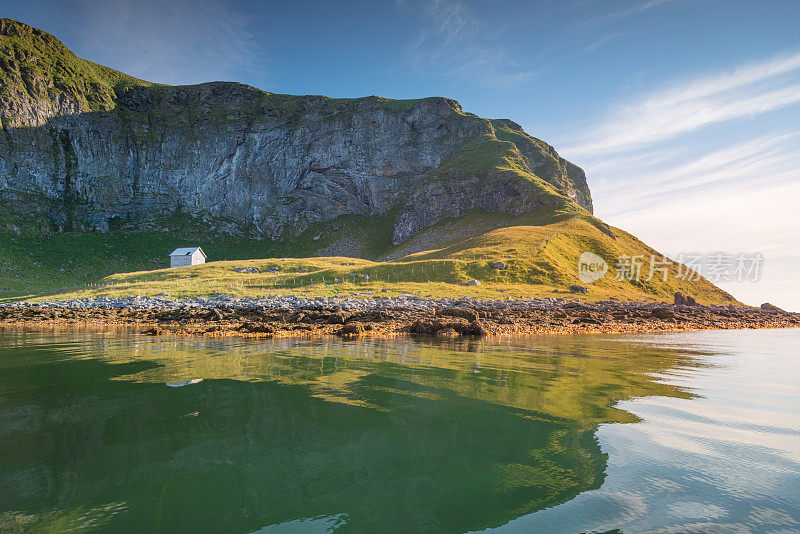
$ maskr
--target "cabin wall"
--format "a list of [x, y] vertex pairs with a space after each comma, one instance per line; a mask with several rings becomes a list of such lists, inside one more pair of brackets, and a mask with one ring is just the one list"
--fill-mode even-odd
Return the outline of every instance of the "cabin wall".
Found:
[[181, 256], [170, 256], [170, 267], [180, 267], [192, 265], [192, 257], [185, 255]]

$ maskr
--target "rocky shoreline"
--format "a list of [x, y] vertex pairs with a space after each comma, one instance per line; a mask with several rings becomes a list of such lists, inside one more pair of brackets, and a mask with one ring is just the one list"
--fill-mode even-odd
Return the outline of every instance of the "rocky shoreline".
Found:
[[332, 336], [346, 337], [434, 336], [441, 337], [592, 333], [643, 333], [713, 329], [800, 327], [800, 314], [787, 312], [767, 304], [759, 308], [744, 306], [712, 306], [688, 304], [682, 295], [676, 294], [676, 304], [610, 301], [590, 302], [558, 298], [487, 300], [468, 298], [429, 299], [415, 296], [381, 297], [366, 294], [358, 297], [339, 298], [282, 296], [269, 296], [261, 298], [240, 298], [225, 296], [179, 300], [166, 297], [138, 297], [83, 299], [37, 303], [17, 302], [0, 306], [0, 327], [63, 327], [124, 326], [138, 328], [140, 332], [151, 335], [174, 334], [183, 335], [257, 337], [299, 337]]

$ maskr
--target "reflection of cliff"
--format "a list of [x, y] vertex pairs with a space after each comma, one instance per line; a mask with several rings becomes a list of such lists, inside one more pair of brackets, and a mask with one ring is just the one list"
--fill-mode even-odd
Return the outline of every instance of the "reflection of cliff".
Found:
[[[342, 529], [357, 531], [465, 531], [501, 524], [515, 517], [565, 501], [602, 483], [606, 461], [592, 433], [598, 421], [574, 419], [535, 409], [536, 404], [559, 406], [554, 392], [561, 391], [564, 412], [584, 413], [568, 406], [597, 393], [604, 404], [629, 394], [646, 394], [648, 381], [633, 370], [630, 374], [631, 391], [625, 391], [625, 373], [609, 359], [582, 357], [591, 374], [579, 379], [562, 360], [579, 358], [545, 353], [520, 360], [500, 347], [477, 345], [468, 354], [411, 344], [262, 344], [167, 341], [147, 342], [129, 351], [118, 341], [86, 344], [88, 353], [107, 356], [101, 359], [64, 358], [63, 350], [75, 350], [75, 345], [50, 346], [47, 354], [16, 347], [0, 369], [0, 390], [8, 392], [0, 406], [0, 507], [0, 512], [19, 511], [42, 518], [52, 511], [72, 511], [63, 521], [73, 521], [78, 509], [94, 509], [115, 502], [107, 528], [129, 531], [253, 531], [265, 525], [300, 518], [344, 514]], [[164, 382], [178, 378], [204, 378], [204, 382], [180, 388], [166, 388]]]

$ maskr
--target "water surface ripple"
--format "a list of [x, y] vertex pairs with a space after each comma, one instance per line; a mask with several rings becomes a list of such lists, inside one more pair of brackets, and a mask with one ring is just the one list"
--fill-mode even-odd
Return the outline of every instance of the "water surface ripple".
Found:
[[492, 530], [514, 532], [800, 532], [800, 330], [694, 332], [646, 336], [543, 336], [500, 341], [456, 341], [220, 340], [6, 330], [0, 332], [0, 531], [217, 532], [460, 532]]

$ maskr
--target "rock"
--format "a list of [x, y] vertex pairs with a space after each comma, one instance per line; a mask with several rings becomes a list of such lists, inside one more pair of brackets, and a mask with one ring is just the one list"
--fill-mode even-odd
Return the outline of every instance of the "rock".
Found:
[[697, 303], [695, 299], [691, 296], [688, 295], [684, 298], [686, 298], [686, 305], [691, 306], [697, 306]]
[[337, 335], [343, 337], [349, 337], [353, 338], [361, 336], [365, 331], [364, 327], [361, 323], [357, 322], [352, 322], [346, 324], [341, 328], [337, 331]]
[[461, 333], [464, 335], [482, 337], [487, 335], [487, 331], [483, 325], [479, 320], [475, 320], [469, 324], [466, 328], [462, 329]]
[[444, 329], [437, 330], [434, 334], [438, 337], [458, 337], [462, 334], [453, 328], [442, 328]]
[[348, 317], [348, 315], [346, 315], [342, 312], [337, 312], [328, 316], [327, 321], [328, 324], [344, 324]]
[[786, 314], [788, 313], [784, 310], [776, 306], [769, 303], [764, 303], [759, 307], [764, 311], [770, 313], [779, 313]]
[[448, 309], [436, 310], [435, 316], [440, 317], [458, 317], [466, 319], [468, 321], [473, 322], [478, 320], [478, 316], [476, 312], [471, 309], [453, 308], [446, 308]]
[[301, 311], [297, 311], [287, 316], [287, 322], [292, 323], [301, 323], [305, 321], [307, 314]]
[[506, 269], [506, 265], [504, 262], [500, 261], [493, 261], [489, 263], [489, 266], [494, 269], [500, 270], [504, 270]]
[[652, 310], [651, 315], [652, 317], [660, 319], [670, 319], [675, 318], [675, 313], [671, 310], [667, 308], [656, 308]]
[[250, 333], [267, 334], [274, 334], [274, 329], [270, 325], [259, 323], [244, 323], [237, 328], [241, 331]]
[[154, 336], [161, 335], [164, 333], [164, 330], [158, 327], [152, 327], [148, 329], [147, 329], [142, 332], [142, 334]]
[[418, 319], [406, 329], [409, 333], [421, 335], [432, 335], [442, 330], [452, 329], [464, 335], [476, 335], [471, 329], [471, 323], [462, 320], [456, 321], [446, 321], [438, 319]]
[[674, 295], [674, 304], [677, 305], [685, 305], [687, 304], [687, 300], [683, 293], [679, 291], [676, 291]]
[[474, 279], [469, 281], [464, 285], [469, 286], [478, 286], [482, 285], [480, 281]]
[[[246, 231], [271, 239], [349, 214], [386, 215], [396, 207], [400, 211], [391, 230], [393, 245], [404, 241], [441, 220], [465, 215], [477, 209], [504, 214], [531, 213], [542, 207], [541, 187], [515, 173], [456, 173], [471, 157], [455, 149], [469, 142], [483, 150], [483, 139], [493, 135], [498, 124], [465, 112], [454, 99], [435, 97], [392, 104], [373, 96], [341, 102], [315, 96], [268, 95], [253, 87], [228, 81], [194, 85], [149, 87], [135, 84], [116, 90], [100, 69], [91, 84], [76, 76], [71, 52], [53, 36], [7, 19], [1, 20], [5, 32], [11, 25], [26, 44], [24, 57], [3, 49], [4, 87], [14, 88], [0, 103], [5, 128], [3, 142], [18, 149], [4, 151], [0, 167], [3, 182], [0, 194], [4, 199], [27, 199], [8, 206], [23, 214], [43, 213], [61, 230], [107, 231], [118, 220], [138, 229], [155, 223], [156, 215], [179, 212], [201, 219], [214, 232], [236, 235]], [[583, 170], [561, 158], [550, 145], [527, 138], [519, 125], [504, 119], [501, 125], [517, 133], [518, 165], [538, 176], [552, 188], [590, 211], [593, 205]], [[64, 183], [81, 196], [79, 204], [66, 202]], [[318, 242], [324, 234], [314, 229], [307, 241]]]
[[583, 294], [587, 294], [590, 290], [586, 287], [578, 285], [571, 285], [569, 289], [570, 293]]

